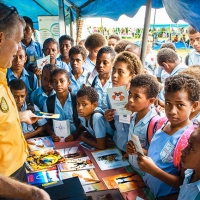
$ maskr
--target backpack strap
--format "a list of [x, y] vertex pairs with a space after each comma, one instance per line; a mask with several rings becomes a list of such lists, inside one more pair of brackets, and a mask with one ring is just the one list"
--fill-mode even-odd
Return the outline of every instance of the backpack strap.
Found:
[[76, 99], [76, 95], [72, 93], [70, 93], [71, 95], [72, 103], [73, 117], [74, 125], [75, 123], [76, 129], [78, 127], [80, 123], [80, 119], [78, 118], [77, 105]]
[[[35, 112], [35, 110], [34, 103], [30, 102], [27, 100], [26, 99], [27, 109], [25, 110], [31, 110], [34, 114]], [[32, 124], [32, 125], [35, 131], [38, 127], [38, 123], [36, 122]]]
[[173, 158], [173, 162], [175, 167], [178, 167], [178, 170], [182, 169], [181, 168], [180, 164], [181, 150], [185, 148], [188, 144], [188, 140], [192, 132], [196, 129], [195, 126], [191, 125], [193, 126], [188, 127], [182, 134], [178, 140], [178, 141], [175, 148]]
[[147, 132], [146, 136], [147, 134], [148, 144], [150, 144], [151, 140], [152, 139], [154, 134], [156, 131], [155, 132], [156, 123], [157, 125], [159, 118], [160, 120], [160, 116], [158, 115], [153, 116], [150, 120], [150, 121], [148, 125]]
[[158, 121], [156, 127], [156, 131], [160, 129], [161, 129], [162, 125], [166, 122], [168, 121], [167, 117], [161, 117]]
[[98, 76], [98, 74], [94, 79], [91, 85], [91, 87], [95, 88], [94, 87]]
[[[55, 94], [47, 98], [46, 102], [48, 113], [54, 113], [55, 106], [55, 102], [56, 96]], [[48, 120], [51, 125], [52, 127], [53, 125], [53, 120], [52, 119], [48, 119]]]
[[99, 110], [96, 110], [91, 114], [90, 119], [90, 126], [93, 130], [93, 116], [95, 113], [99, 113], [103, 115], [105, 114], [103, 112]]
[[34, 84], [34, 80], [35, 76], [34, 78], [34, 73], [27, 70], [28, 75], [29, 73], [28, 79], [31, 91], [32, 90], [33, 92]]
[[185, 58], [185, 64], [188, 65], [189, 63], [189, 53]]

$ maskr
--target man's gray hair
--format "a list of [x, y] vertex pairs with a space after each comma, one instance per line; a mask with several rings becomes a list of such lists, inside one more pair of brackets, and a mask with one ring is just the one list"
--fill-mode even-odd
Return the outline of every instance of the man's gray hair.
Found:
[[2, 32], [4, 33], [6, 38], [8, 39], [12, 37], [15, 33], [17, 28], [18, 28], [19, 24], [23, 25], [25, 28], [25, 23], [23, 19], [18, 15], [17, 11], [14, 10], [14, 7], [9, 8], [9, 7], [4, 4], [0, 3], [0, 32]]

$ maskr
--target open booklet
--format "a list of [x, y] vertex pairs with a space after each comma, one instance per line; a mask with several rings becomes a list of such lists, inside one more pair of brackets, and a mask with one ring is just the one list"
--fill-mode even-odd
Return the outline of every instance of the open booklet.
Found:
[[60, 116], [60, 114], [49, 113], [38, 111], [37, 112], [36, 110], [35, 115], [34, 117], [45, 118], [59, 118]]

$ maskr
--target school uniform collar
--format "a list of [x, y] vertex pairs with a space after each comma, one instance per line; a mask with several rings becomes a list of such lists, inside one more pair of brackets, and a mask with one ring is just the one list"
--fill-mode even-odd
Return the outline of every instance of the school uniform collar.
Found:
[[192, 185], [196, 185], [199, 191], [200, 191], [200, 180], [199, 180], [196, 182], [190, 183], [191, 178], [194, 171], [193, 169], [187, 169], [185, 172], [185, 183], [188, 184]]
[[[68, 97], [65, 103], [68, 102], [72, 102], [71, 94], [72, 93], [68, 92]], [[55, 100], [56, 104], [60, 104], [60, 102], [58, 98], [57, 99], [57, 94]], [[64, 103], [64, 105], [65, 105], [65, 104]]]
[[[8, 78], [11, 78], [12, 76], [16, 78], [16, 77], [14, 73], [11, 68], [9, 68], [7, 74]], [[29, 75], [25, 68], [23, 68], [20, 78], [22, 77], [29, 76]]]
[[175, 67], [171, 73], [170, 76], [174, 76], [180, 69], [184, 69], [188, 67], [183, 63], [181, 63]]
[[[38, 89], [37, 96], [44, 95], [42, 96], [47, 96], [42, 87], [39, 87]], [[49, 96], [53, 95], [54, 93], [55, 95], [55, 90], [52, 90]]]
[[0, 83], [7, 84], [6, 75], [7, 71], [7, 67], [6, 69], [0, 68]]
[[[95, 76], [96, 80], [95, 82], [97, 82], [102, 88], [102, 85], [99, 78], [99, 75], [97, 75], [97, 79]], [[103, 87], [108, 84], [112, 84], [111, 75], [108, 80], [106, 82]]]
[[199, 54], [194, 48], [192, 51], [191, 49], [191, 53], [193, 53], [199, 56], [200, 56], [200, 52]]
[[[149, 123], [150, 120], [150, 116], [151, 118], [156, 115], [157, 115], [157, 113], [154, 106], [149, 110], [149, 112], [137, 123], [140, 124], [144, 124], [144, 125], [148, 123]], [[134, 123], [136, 118], [137, 113], [133, 113], [132, 118], [133, 121], [134, 119]]]
[[27, 109], [27, 105], [26, 101], [25, 101], [21, 109], [21, 111], [25, 111]]
[[30, 46], [37, 46], [37, 44], [32, 38], [31, 41], [29, 45], [27, 46], [24, 45], [22, 41], [21, 44], [25, 49]]
[[[82, 77], [86, 77], [88, 75], [88, 71], [85, 69], [83, 69], [83, 73], [79, 76], [79, 78]], [[76, 80], [74, 77], [73, 72], [72, 74], [72, 69], [70, 72], [70, 76], [75, 80]]]
[[90, 63], [95, 66], [95, 64], [91, 61], [89, 57], [87, 55], [86, 60], [86, 61]]

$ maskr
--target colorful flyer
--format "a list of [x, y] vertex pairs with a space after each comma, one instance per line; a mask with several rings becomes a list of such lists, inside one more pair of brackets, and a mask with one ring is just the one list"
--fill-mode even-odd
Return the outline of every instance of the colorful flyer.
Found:
[[38, 111], [35, 112], [35, 117], [44, 118], [59, 118], [60, 116], [60, 114], [49, 113]]
[[37, 67], [39, 68], [43, 68], [45, 65], [50, 63], [50, 55], [49, 55], [45, 57], [37, 60], [36, 63], [37, 61]]
[[119, 86], [121, 87], [107, 88], [107, 91], [111, 105], [112, 109], [115, 109], [116, 111], [115, 115], [130, 115], [131, 113], [131, 112], [126, 110], [124, 107], [128, 102], [128, 94], [125, 86]]

